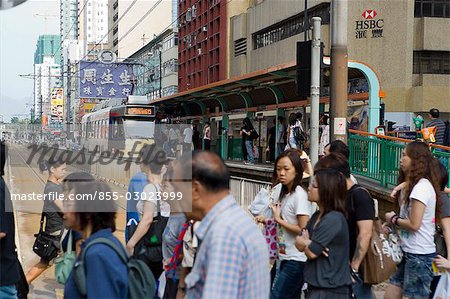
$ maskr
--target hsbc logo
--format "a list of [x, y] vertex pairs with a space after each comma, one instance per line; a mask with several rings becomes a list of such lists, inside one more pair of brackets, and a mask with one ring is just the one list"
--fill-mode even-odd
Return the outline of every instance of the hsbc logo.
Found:
[[377, 16], [377, 12], [374, 10], [367, 10], [363, 12], [363, 15], [362, 13], [363, 18], [368, 19], [373, 19]]
[[[383, 37], [384, 20], [380, 18], [376, 18], [378, 15], [376, 11], [371, 9], [363, 11], [362, 15], [363, 20], [357, 20], [355, 23], [355, 35], [356, 39], [365, 39], [369, 37], [374, 38], [379, 38]], [[367, 36], [370, 34], [371, 32], [371, 36]]]

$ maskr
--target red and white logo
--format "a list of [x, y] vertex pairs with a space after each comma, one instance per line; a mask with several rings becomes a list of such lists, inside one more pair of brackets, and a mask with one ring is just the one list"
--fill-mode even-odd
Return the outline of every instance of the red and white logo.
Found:
[[377, 15], [376, 11], [374, 10], [367, 10], [365, 11], [364, 11], [362, 15], [364, 17], [362, 18], [368, 19], [372, 19], [376, 17]]

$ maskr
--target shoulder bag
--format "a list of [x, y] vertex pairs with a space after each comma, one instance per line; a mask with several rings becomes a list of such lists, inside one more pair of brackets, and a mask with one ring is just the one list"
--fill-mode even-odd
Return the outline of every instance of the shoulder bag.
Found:
[[60, 238], [64, 229], [62, 227], [60, 236], [55, 236], [51, 235], [43, 230], [44, 220], [45, 214], [43, 211], [41, 215], [40, 228], [39, 233], [34, 235], [36, 238], [33, 247], [33, 251], [40, 257], [44, 260], [49, 261], [53, 260], [58, 255]]
[[72, 230], [70, 230], [68, 239], [66, 252], [65, 252], [55, 260], [55, 277], [57, 281], [62, 284], [65, 284], [66, 281], [73, 268], [76, 258], [76, 253], [72, 251], [73, 239]]

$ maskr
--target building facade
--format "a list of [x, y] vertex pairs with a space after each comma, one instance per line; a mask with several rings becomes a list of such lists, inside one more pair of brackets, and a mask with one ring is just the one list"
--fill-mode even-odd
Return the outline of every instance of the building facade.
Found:
[[227, 23], [227, 2], [216, 0], [207, 1], [181, 0], [178, 3], [178, 22], [180, 44], [178, 48], [179, 74], [178, 85], [180, 91], [183, 91], [225, 79], [227, 75]]
[[176, 25], [176, 20], [173, 20], [174, 9], [176, 9], [176, 0], [138, 0], [134, 1], [124, 0], [108, 0], [108, 13], [109, 17], [108, 22], [108, 28], [113, 28], [109, 32], [109, 49], [115, 51], [120, 60], [127, 58], [147, 44], [147, 43], [166, 30]]
[[60, 42], [61, 40], [59, 35], [41, 35], [38, 40], [34, 57], [34, 112], [36, 118], [40, 118], [41, 114], [45, 114], [50, 101], [51, 90], [56, 87], [61, 87], [61, 70], [59, 62], [60, 60]]
[[134, 70], [136, 81], [136, 85], [134, 93], [137, 95], [145, 95], [150, 99], [155, 99], [171, 95], [178, 92], [178, 32], [172, 29], [168, 29], [128, 58], [124, 61], [135, 64]]
[[[450, 1], [444, 0], [389, 1], [385, 0], [375, 2], [363, 0], [350, 3], [348, 7], [348, 55], [349, 59], [363, 62], [370, 66], [378, 75], [382, 88], [386, 95], [384, 101], [387, 112], [407, 113], [412, 112], [425, 112], [434, 107], [443, 112], [443, 118], [450, 118]], [[229, 76], [233, 77], [281, 64], [296, 61], [296, 41], [304, 41], [304, 1], [289, 1], [261, 0], [251, 2], [249, 7], [244, 13], [231, 17], [229, 52]], [[308, 1], [308, 18], [315, 16], [322, 16], [322, 40], [325, 44], [324, 55], [330, 55], [330, 1]], [[311, 32], [307, 31], [307, 38], [311, 38]]]

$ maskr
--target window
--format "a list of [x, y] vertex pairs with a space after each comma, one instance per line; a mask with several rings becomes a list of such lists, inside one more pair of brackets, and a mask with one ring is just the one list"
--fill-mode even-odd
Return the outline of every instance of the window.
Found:
[[192, 8], [192, 18], [196, 18], [197, 14], [197, 9], [196, 5], [193, 5]]
[[192, 20], [191, 8], [189, 8], [186, 13], [186, 21], [188, 22]]
[[240, 55], [245, 55], [247, 50], [247, 39], [243, 38], [242, 39], [236, 40], [234, 43], [234, 56], [236, 57]]
[[[254, 34], [253, 35], [253, 48], [256, 49], [261, 48], [293, 36], [304, 32], [304, 16], [303, 11], [302, 13], [280, 22], [264, 29]], [[322, 18], [322, 25], [330, 24], [330, 3], [325, 3], [308, 10], [308, 16], [317, 16]]]
[[415, 6], [414, 17], [435, 17], [450, 18], [450, 0], [415, 0]]
[[450, 51], [414, 51], [413, 66], [413, 74], [450, 74]]

